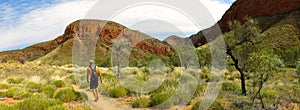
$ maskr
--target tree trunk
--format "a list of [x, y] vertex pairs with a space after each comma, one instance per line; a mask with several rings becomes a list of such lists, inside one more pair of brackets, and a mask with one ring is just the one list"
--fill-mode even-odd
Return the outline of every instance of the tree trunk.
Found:
[[245, 79], [243, 71], [240, 71], [241, 78], [240, 76], [241, 82], [242, 93], [245, 97], [247, 95], [245, 81]]
[[245, 97], [247, 95], [245, 81], [244, 70], [243, 69], [239, 67], [239, 63], [238, 59], [235, 58], [230, 49], [229, 50], [228, 48], [226, 53], [230, 56], [234, 63], [235, 68], [239, 71], [240, 75], [241, 85], [242, 91], [242, 93]]

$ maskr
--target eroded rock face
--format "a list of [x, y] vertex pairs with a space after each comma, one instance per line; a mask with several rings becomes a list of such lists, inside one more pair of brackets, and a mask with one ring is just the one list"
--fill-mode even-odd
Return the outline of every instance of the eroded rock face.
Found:
[[236, 0], [227, 12], [226, 12], [218, 23], [210, 28], [202, 31], [194, 35], [190, 36], [190, 37], [193, 41], [194, 45], [197, 47], [207, 43], [207, 41], [204, 36], [203, 33], [205, 33], [205, 35], [209, 35], [210, 39], [215, 39], [220, 34], [214, 34], [215, 32], [210, 30], [217, 30], [219, 25], [222, 32], [227, 32], [231, 30], [228, 27], [228, 22], [235, 20], [237, 20], [243, 23], [245, 21], [244, 18], [249, 17], [251, 18], [266, 17], [267, 21], [263, 22], [260, 22], [260, 25], [263, 30], [269, 26], [277, 22], [282, 18], [278, 17], [272, 17], [272, 16], [284, 14], [288, 13], [292, 11], [300, 8], [300, 0]]
[[138, 31], [132, 30], [129, 29], [117, 23], [109, 21], [100, 21], [94, 20], [96, 21], [88, 20], [84, 20], [86, 21], [75, 22], [69, 25], [66, 29], [64, 36], [68, 36], [72, 38], [77, 37], [81, 39], [81, 40], [85, 40], [85, 39], [89, 40], [94, 39], [90, 37], [97, 37], [97, 42], [105, 43], [106, 44], [111, 45], [113, 44], [113, 40], [120, 38], [126, 39], [126, 40], [130, 45], [132, 48], [136, 48], [158, 55], [166, 55], [168, 51], [171, 51], [170, 47], [166, 44], [151, 37]]
[[[25, 60], [31, 61], [42, 57], [51, 52], [57, 48], [61, 46], [67, 46], [63, 44], [73, 38], [88, 42], [84, 45], [92, 46], [96, 46], [97, 49], [103, 50], [102, 52], [108, 51], [107, 48], [112, 48], [113, 44], [113, 40], [117, 39], [121, 37], [127, 39], [130, 44], [132, 44], [132, 48], [138, 49], [142, 50], [138, 52], [148, 52], [152, 54], [161, 55], [166, 55], [171, 49], [171, 47], [165, 43], [140, 32], [139, 31], [131, 30], [120, 24], [111, 21], [97, 20], [78, 20], [68, 25], [65, 30], [64, 34], [58, 37], [51, 41], [33, 45], [21, 50], [4, 52], [0, 52], [0, 58], [13, 59], [24, 57]], [[72, 48], [73, 43], [68, 43], [68, 50], [64, 50], [71, 53]], [[94, 44], [89, 44], [89, 40], [95, 41]], [[107, 46], [109, 47], [103, 47], [103, 45]], [[139, 58], [138, 56], [135, 57]]]

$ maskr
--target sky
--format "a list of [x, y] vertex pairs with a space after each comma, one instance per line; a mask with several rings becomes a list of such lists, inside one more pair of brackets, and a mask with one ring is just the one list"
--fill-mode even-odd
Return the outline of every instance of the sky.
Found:
[[[55, 39], [58, 36], [63, 34], [66, 26], [74, 21], [80, 19], [85, 18], [86, 13], [97, 3], [97, 0], [0, 0], [0, 35], [1, 39], [0, 44], [0, 51], [12, 50], [17, 49], [21, 49], [27, 46], [37, 43]], [[132, 29], [140, 29], [140, 31], [150, 35], [160, 40], [164, 40], [168, 36], [173, 35], [184, 36], [186, 37], [192, 34], [196, 33], [200, 30], [188, 22], [183, 22], [188, 20], [186, 20], [175, 12], [171, 10], [165, 9], [161, 11], [162, 15], [169, 15], [180, 29], [185, 34], [176, 33], [177, 29], [170, 30], [164, 30], [154, 27], [161, 27], [160, 25], [165, 24], [160, 22], [156, 25], [152, 22], [143, 21], [138, 24], [130, 24], [128, 18], [133, 19], [138, 19], [142, 18], [146, 14], [139, 14], [133, 13], [134, 9], [126, 11], [115, 18], [113, 21], [117, 22], [126, 26]], [[219, 20], [225, 12], [230, 7], [234, 0], [200, 0], [206, 7], [209, 10], [215, 21]], [[204, 23], [202, 28], [207, 28], [215, 23]], [[143, 7], [136, 7], [135, 10], [147, 11], [147, 8]], [[142, 24], [152, 24], [153, 26], [144, 25]], [[148, 10], [150, 12], [156, 12], [158, 11]], [[173, 27], [169, 24], [163, 25]], [[150, 10], [154, 7], [149, 7]], [[149, 28], [154, 29], [149, 31]], [[159, 9], [160, 7], [155, 8]]]

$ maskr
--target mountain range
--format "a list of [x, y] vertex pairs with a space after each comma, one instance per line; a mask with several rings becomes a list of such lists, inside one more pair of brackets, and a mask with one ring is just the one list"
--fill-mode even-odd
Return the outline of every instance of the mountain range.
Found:
[[[53, 40], [40, 43], [18, 50], [0, 52], [0, 59], [5, 60], [14, 60], [18, 61], [22, 60], [29, 61], [36, 61], [40, 63], [46, 64], [63, 65], [72, 63], [72, 49], [77, 37], [79, 36], [83, 37], [91, 35], [96, 36], [97, 43], [96, 44], [95, 53], [96, 61], [102, 61], [102, 63], [108, 63], [110, 59], [109, 56], [112, 49], [113, 41], [119, 37], [122, 36], [128, 37], [131, 43], [137, 41], [142, 40], [140, 39], [132, 38], [127, 36], [144, 36], [146, 39], [134, 45], [133, 49], [131, 51], [130, 59], [137, 60], [146, 59], [152, 56], [166, 56], [166, 55], [174, 52], [171, 46], [165, 41], [160, 41], [150, 36], [138, 31], [129, 29], [122, 25], [112, 21], [98, 20], [78, 20], [72, 23], [67, 26], [63, 35], [59, 36]], [[300, 0], [236, 0], [223, 16], [216, 24], [209, 28], [202, 30], [197, 33], [184, 39], [191, 39], [195, 47], [199, 47], [221, 35], [213, 32], [215, 29], [220, 28], [223, 33], [229, 32], [230, 30], [228, 24], [229, 21], [237, 20], [244, 24], [246, 18], [252, 18], [258, 21], [260, 27], [263, 31], [263, 33], [273, 37], [274, 43], [280, 50], [292, 50], [292, 49], [300, 46]], [[180, 37], [172, 36], [166, 39], [178, 39]], [[85, 34], [89, 32], [89, 35]]]

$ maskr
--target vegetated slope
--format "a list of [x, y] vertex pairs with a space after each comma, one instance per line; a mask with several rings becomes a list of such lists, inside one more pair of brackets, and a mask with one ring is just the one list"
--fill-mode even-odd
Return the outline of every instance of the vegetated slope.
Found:
[[[72, 63], [73, 47], [75, 39], [86, 39], [95, 40], [98, 42], [95, 44], [95, 57], [97, 62], [101, 65], [107, 66], [110, 62], [110, 58], [111, 52], [113, 45], [113, 40], [117, 39], [121, 36], [127, 39], [129, 43], [132, 43], [133, 45], [130, 56], [130, 60], [137, 60], [146, 59], [152, 56], [162, 56], [166, 55], [170, 50], [171, 52], [171, 47], [166, 43], [158, 40], [140, 32], [139, 31], [131, 30], [120, 24], [111, 21], [97, 20], [78, 20], [68, 25], [65, 30], [64, 34], [51, 41], [49, 41], [33, 45], [21, 50], [18, 50], [3, 52], [0, 53], [0, 59], [15, 60], [20, 61], [18, 60], [32, 61], [37, 60], [39, 63], [46, 64], [63, 65]], [[89, 39], [93, 37], [96, 39]], [[85, 54], [91, 54], [90, 52]], [[94, 46], [92, 43], [91, 46]]]
[[229, 32], [230, 31], [228, 22], [236, 20], [244, 23], [246, 18], [252, 18], [258, 21], [258, 22], [263, 34], [267, 35], [267, 40], [277, 48], [276, 53], [283, 59], [284, 63], [287, 67], [295, 67], [297, 60], [300, 56], [300, 0], [236, 0], [227, 12], [223, 16], [221, 20], [215, 25], [210, 28], [200, 31], [200, 32], [189, 37], [192, 40], [195, 47], [198, 47], [207, 43], [207, 41], [211, 41], [221, 35], [214, 31], [219, 27], [223, 33]]
[[[235, 20], [237, 20], [243, 23], [246, 22], [244, 18], [248, 17], [251, 18], [255, 18], [259, 20], [260, 26], [262, 30], [268, 30], [274, 24], [275, 24], [283, 19], [284, 19], [296, 10], [300, 8], [300, 1], [298, 0], [236, 0], [230, 8], [226, 12], [218, 23], [210, 28], [201, 31], [189, 37], [193, 42], [196, 48], [202, 45], [207, 43], [207, 41], [210, 41], [214, 39], [219, 36], [220, 36], [220, 33], [215, 32], [219, 27], [223, 33], [230, 31], [228, 24], [228, 22]], [[204, 35], [207, 35], [205, 36], [209, 39], [206, 39]]]

